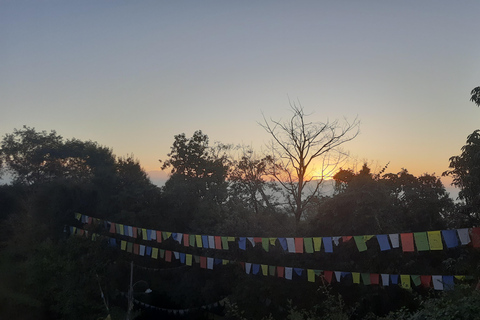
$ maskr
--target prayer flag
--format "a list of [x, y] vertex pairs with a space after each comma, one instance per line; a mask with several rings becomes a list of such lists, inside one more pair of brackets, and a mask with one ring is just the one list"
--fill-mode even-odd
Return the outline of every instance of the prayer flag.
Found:
[[333, 248], [332, 241], [331, 237], [323, 237], [323, 245], [324, 243], [325, 252], [329, 253], [333, 253]]
[[139, 244], [134, 244], [133, 251], [133, 253], [138, 255], [139, 253]]
[[287, 251], [288, 249], [287, 242], [286, 238], [278, 238], [279, 241], [284, 251]]
[[276, 238], [269, 238], [269, 241], [271, 246], [275, 246]]
[[184, 244], [185, 247], [189, 247], [190, 235], [188, 234], [184, 234], [183, 240]]
[[192, 266], [192, 255], [190, 254], [186, 254], [186, 265], [188, 266]]
[[268, 274], [268, 265], [261, 264], [262, 274], [265, 276], [269, 275]]
[[142, 228], [142, 238], [143, 240], [147, 240], [148, 239], [147, 230], [144, 228]]
[[247, 238], [250, 242], [252, 245], [252, 247], [255, 247], [255, 242], [253, 237], [247, 237]]
[[307, 269], [307, 278], [309, 282], [315, 282], [315, 274], [314, 270], [311, 269]]
[[360, 273], [356, 272], [352, 272], [352, 279], [354, 284], [360, 284]]
[[411, 275], [411, 279], [415, 286], [419, 286], [421, 283], [421, 279], [420, 275]]
[[443, 276], [443, 280], [444, 290], [453, 290], [454, 288], [454, 277], [450, 275], [448, 276]]
[[292, 238], [286, 238], [288, 250], [289, 253], [295, 253], [295, 240]]
[[443, 280], [441, 275], [432, 275], [432, 280], [434, 289], [437, 290], [443, 290]]
[[385, 286], [389, 286], [389, 274], [381, 274], [382, 281], [382, 285]]
[[178, 261], [179, 257], [179, 252], [175, 251], [173, 251], [173, 254], [176, 260], [177, 259]]
[[335, 246], [338, 246], [339, 245], [339, 241], [341, 237], [339, 236], [334, 236], [336, 237], [332, 237], [332, 241], [334, 242]]
[[332, 281], [333, 276], [333, 272], [331, 271], [324, 271], [324, 279], [329, 283], [333, 282]]
[[183, 237], [183, 233], [177, 233], [176, 240], [180, 245], [182, 242]]
[[222, 249], [221, 237], [220, 236], [216, 236], [214, 237], [215, 239], [215, 249]]
[[292, 273], [293, 269], [290, 267], [285, 267], [285, 279], [292, 280]]
[[253, 264], [246, 262], [245, 265], [245, 270], [247, 274], [250, 274], [251, 270], [251, 265]]
[[189, 246], [191, 247], [195, 247], [195, 245], [196, 235], [190, 234], [189, 237]]
[[204, 256], [200, 256], [200, 268], [206, 269], [207, 267], [207, 258]]
[[207, 269], [213, 270], [214, 260], [213, 258], [209, 257], [207, 259]]
[[411, 289], [410, 275], [400, 275], [401, 283], [401, 287], [408, 290], [409, 289]]
[[295, 238], [295, 252], [297, 253], [301, 253], [305, 252], [303, 250], [303, 238]]
[[342, 242], [345, 243], [351, 240], [352, 238], [352, 236], [342, 236]]
[[211, 248], [215, 248], [215, 240], [214, 236], [208, 236], [208, 247]]
[[163, 249], [159, 249], [160, 258], [163, 259], [165, 258], [165, 250]]
[[385, 234], [381, 234], [383, 235], [377, 235], [376, 237], [380, 247], [381, 252], [382, 251], [391, 250], [390, 243], [389, 245], [388, 236]]
[[430, 250], [429, 242], [428, 241], [426, 232], [415, 232], [414, 235], [415, 242], [417, 249], [417, 251], [426, 251]]
[[275, 276], [276, 266], [269, 266], [269, 275], [271, 276]]
[[162, 242], [162, 232], [160, 231], [156, 231], [156, 234], [157, 242], [160, 243]]
[[156, 230], [151, 230], [151, 235], [150, 233], [151, 240], [156, 240], [156, 234], [157, 234]]
[[139, 252], [141, 256], [144, 256], [145, 254], [145, 246], [144, 245], [140, 245], [140, 251]]
[[153, 247], [147, 246], [146, 249], [146, 254], [147, 256], [151, 256], [152, 248]]
[[340, 282], [341, 280], [342, 272], [338, 271], [334, 271], [335, 277], [337, 282]]
[[165, 250], [165, 261], [167, 262], [171, 262], [172, 254], [173, 253], [169, 250]]
[[201, 248], [202, 246], [203, 248], [202, 241], [202, 236], [200, 235], [195, 235], [196, 239], [197, 247]]
[[308, 253], [313, 253], [314, 251], [313, 247], [313, 243], [312, 238], [304, 238], [305, 252]]
[[127, 225], [124, 225], [123, 228], [123, 233], [125, 236], [129, 236], [129, 230]]
[[244, 237], [240, 237], [238, 241], [239, 249], [244, 250], [246, 250], [246, 238]]
[[252, 267], [252, 272], [255, 276], [256, 275], [259, 273], [260, 269], [260, 265], [258, 264], [253, 264]]
[[361, 275], [362, 281], [364, 285], [369, 285], [371, 284], [370, 279], [370, 274], [368, 273], [361, 273]]
[[261, 243], [262, 242], [262, 238], [260, 237], [254, 237], [253, 239], [255, 243]]
[[154, 248], [156, 247], [152, 248], [152, 258], [157, 259], [158, 259], [158, 248]]
[[398, 284], [399, 276], [398, 274], [392, 274], [390, 275], [391, 283], [394, 284]]
[[470, 239], [469, 232], [468, 228], [463, 228], [461, 229], [457, 229], [457, 233], [459, 238], [462, 245], [466, 245], [470, 243]]
[[262, 246], [262, 247], [267, 253], [269, 250], [269, 238], [261, 238]]
[[321, 237], [314, 237], [313, 240], [314, 247], [314, 251], [321, 251], [321, 247], [322, 239]]
[[357, 248], [359, 251], [360, 252], [366, 251], [367, 249], [367, 248], [364, 237], [362, 236], [354, 236], [354, 238]]
[[370, 273], [370, 283], [373, 285], [379, 285], [379, 274], [372, 273], [371, 275]]
[[443, 250], [443, 245], [440, 231], [429, 231], [427, 232], [428, 236], [428, 240], [430, 245], [430, 249], [433, 250]]
[[427, 288], [431, 286], [430, 283], [431, 285], [432, 276], [430, 275], [421, 275], [420, 278], [421, 281], [421, 285]]
[[442, 235], [444, 240], [447, 247], [448, 248], [453, 248], [458, 246], [459, 245], [458, 241], [457, 234], [456, 230], [442, 230]]
[[277, 266], [277, 276], [281, 278], [283, 278], [284, 277], [285, 267], [279, 266]]
[[401, 234], [400, 235], [402, 244], [402, 248], [403, 252], [414, 252], [414, 245], [413, 234], [411, 233], [403, 233]]
[[305, 269], [301, 268], [294, 268], [295, 273], [300, 277], [301, 275], [302, 277], [303, 271]]
[[224, 250], [228, 250], [229, 249], [228, 238], [226, 237], [221, 237], [222, 243], [222, 247]]
[[148, 241], [152, 240], [151, 233], [152, 235], [152, 230], [148, 229], [147, 228], [146, 234], [147, 232], [147, 240], [150, 240]]
[[136, 227], [132, 227], [132, 234], [133, 238], [135, 238], [136, 240], [138, 233], [137, 229]]
[[121, 250], [125, 251], [127, 246], [127, 242], [123, 240], [121, 242]]
[[471, 234], [471, 240], [473, 247], [477, 248], [480, 247], [480, 227], [474, 227], [476, 228], [471, 228], [470, 232]]
[[115, 223], [112, 222], [110, 226], [110, 228], [109, 232], [115, 234], [116, 232], [116, 227]]
[[209, 248], [208, 240], [208, 236], [207, 235], [203, 235], [201, 236], [202, 240], [203, 248]]
[[389, 234], [390, 242], [392, 243], [392, 247], [394, 248], [398, 248], [400, 244], [399, 243], [399, 234]]
[[133, 253], [133, 243], [129, 242], [127, 242], [127, 252], [132, 253]]
[[185, 264], [186, 256], [186, 254], [184, 253], [180, 253], [180, 262], [183, 264]]

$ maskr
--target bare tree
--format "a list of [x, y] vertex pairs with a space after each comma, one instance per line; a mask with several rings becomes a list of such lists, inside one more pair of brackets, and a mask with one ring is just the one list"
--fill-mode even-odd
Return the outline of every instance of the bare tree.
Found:
[[307, 115], [300, 104], [290, 103], [293, 114], [289, 120], [284, 122], [271, 119], [269, 121], [264, 117], [264, 122], [260, 124], [273, 138], [268, 148], [270, 164], [269, 173], [283, 186], [289, 206], [295, 216], [297, 224], [300, 220], [305, 209], [313, 198], [319, 194], [321, 184], [325, 177], [333, 175], [340, 165], [346, 158], [348, 154], [341, 150], [340, 146], [356, 137], [359, 132], [359, 122], [356, 117], [351, 123], [345, 119], [343, 125], [337, 120], [330, 122], [307, 122]]

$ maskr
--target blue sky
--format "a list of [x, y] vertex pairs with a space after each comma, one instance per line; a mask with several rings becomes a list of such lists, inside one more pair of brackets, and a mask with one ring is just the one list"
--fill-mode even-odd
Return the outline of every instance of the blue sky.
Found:
[[0, 136], [26, 125], [47, 131], [53, 129], [66, 138], [90, 139], [112, 148], [116, 155], [134, 154], [147, 171], [161, 170], [157, 159], [165, 159], [175, 135], [184, 132], [189, 136], [199, 128], [215, 142], [251, 144], [259, 150], [270, 139], [257, 122], [262, 120], [262, 112], [268, 117], [287, 119], [289, 115], [289, 100], [300, 102], [315, 122], [346, 117], [353, 120], [357, 115], [361, 122], [361, 134], [344, 146], [358, 163], [366, 160], [381, 167], [390, 162], [388, 172], [396, 172], [404, 168], [417, 175], [427, 172], [439, 175], [448, 168], [448, 157], [459, 154], [468, 134], [480, 126], [480, 109], [469, 101], [469, 91], [480, 84], [480, 44], [478, 40], [480, 1], [133, 1], [0, 1]]

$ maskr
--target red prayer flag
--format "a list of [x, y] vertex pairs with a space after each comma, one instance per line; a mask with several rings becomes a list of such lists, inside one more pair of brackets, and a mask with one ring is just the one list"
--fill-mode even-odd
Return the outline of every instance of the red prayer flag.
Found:
[[245, 262], [240, 262], [240, 267], [241, 265], [242, 270], [245, 270]]
[[334, 271], [324, 271], [324, 277], [327, 282], [330, 283], [332, 282], [333, 272]]
[[260, 237], [254, 237], [254, 242], [257, 243], [261, 243], [262, 242], [262, 238]]
[[139, 253], [139, 244], [134, 244], [134, 252], [133, 253], [138, 255]]
[[162, 236], [161, 231], [156, 231], [156, 239], [158, 243], [161, 243], [162, 241]]
[[170, 262], [171, 262], [172, 252], [170, 250], [166, 250], [165, 253], [165, 261]]
[[221, 242], [221, 237], [219, 236], [215, 236], [215, 249], [222, 249]]
[[137, 227], [132, 227], [133, 238], [137, 238]]
[[343, 243], [347, 242], [352, 239], [352, 236], [342, 236], [342, 242], [345, 242]]
[[470, 230], [471, 236], [471, 242], [473, 246], [477, 248], [480, 247], [480, 227], [474, 227], [476, 228], [471, 228], [471, 232]]
[[203, 256], [200, 256], [200, 267], [206, 269], [207, 267], [207, 258]]
[[277, 276], [283, 278], [284, 276], [285, 267], [279, 266], [277, 266]]
[[116, 232], [115, 222], [114, 224], [112, 221], [109, 232], [115, 234]]
[[415, 251], [414, 246], [414, 242], [413, 233], [403, 233], [399, 235], [401, 236], [402, 248], [403, 252], [413, 252]]
[[372, 285], [379, 285], [379, 274], [370, 274], [370, 281]]
[[305, 252], [303, 250], [303, 238], [295, 238], [295, 253], [301, 253]]
[[189, 234], [184, 234], [183, 237], [184, 242], [184, 246], [187, 247], [189, 246]]
[[421, 275], [420, 280], [421, 278], [421, 285], [428, 288], [429, 287], [431, 286], [431, 282], [432, 276], [430, 275]]

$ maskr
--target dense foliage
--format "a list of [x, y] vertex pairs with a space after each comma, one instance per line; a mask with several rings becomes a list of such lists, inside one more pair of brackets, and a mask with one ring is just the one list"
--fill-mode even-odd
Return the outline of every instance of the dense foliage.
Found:
[[[128, 292], [132, 260], [135, 299], [160, 308], [194, 310], [182, 317], [192, 319], [351, 319], [475, 319], [479, 318], [478, 293], [469, 282], [454, 292], [439, 293], [422, 287], [406, 290], [396, 286], [387, 287], [332, 283], [319, 279], [316, 283], [247, 275], [238, 265], [229, 264], [213, 271], [162, 260], [149, 259], [112, 248], [106, 240], [71, 236], [69, 226], [80, 226], [73, 216], [78, 213], [125, 224], [160, 230], [232, 236], [248, 235], [262, 237], [274, 235], [295, 236], [315, 236], [356, 235], [433, 230], [472, 226], [478, 222], [477, 181], [476, 132], [469, 138], [461, 156], [451, 158], [452, 175], [464, 201], [456, 204], [449, 197], [439, 178], [429, 174], [416, 177], [405, 169], [397, 173], [372, 172], [366, 163], [360, 171], [342, 169], [335, 176], [334, 193], [312, 197], [300, 221], [285, 203], [277, 184], [269, 182], [267, 157], [259, 157], [249, 148], [236, 149], [222, 144], [209, 145], [208, 136], [198, 130], [189, 138], [182, 134], [176, 136], [167, 160], [162, 161], [162, 168], [170, 170], [170, 178], [161, 189], [153, 184], [133, 156], [117, 157], [107, 148], [90, 141], [65, 140], [54, 131], [47, 132], [25, 127], [5, 136], [0, 145], [0, 161], [5, 175], [13, 177], [11, 183], [0, 186], [0, 225], [3, 231], [0, 238], [0, 319], [105, 319], [125, 319], [128, 301], [122, 294]], [[254, 260], [266, 264], [299, 266], [321, 266], [327, 270], [350, 270], [418, 274], [465, 274], [478, 276], [479, 251], [465, 246], [437, 252], [417, 252], [407, 255], [389, 251], [381, 252], [375, 243], [361, 254], [351, 241], [333, 253], [318, 252], [312, 255], [285, 254], [277, 247], [265, 253], [259, 246], [245, 252], [232, 243], [231, 251], [221, 253], [223, 259], [246, 261]], [[129, 318], [145, 319], [181, 317], [135, 307]], [[169, 238], [161, 245], [181, 251], [181, 245]], [[106, 233], [102, 226], [92, 224], [87, 227], [88, 232]], [[226, 306], [207, 309], [198, 307], [224, 300]], [[191, 248], [193, 253], [200, 254], [203, 249]], [[150, 294], [143, 293], [149, 288], [153, 290]]]

